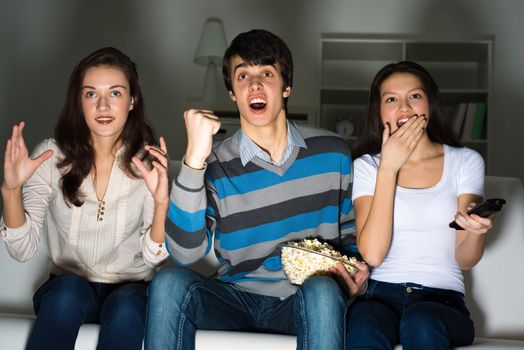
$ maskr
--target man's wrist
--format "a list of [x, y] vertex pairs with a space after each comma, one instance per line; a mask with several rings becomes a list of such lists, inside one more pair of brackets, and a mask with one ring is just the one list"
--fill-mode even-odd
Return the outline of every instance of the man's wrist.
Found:
[[195, 170], [201, 170], [205, 169], [206, 165], [205, 159], [204, 161], [201, 161], [189, 159], [186, 157], [184, 157], [183, 162], [185, 165]]
[[359, 296], [364, 294], [367, 290], [368, 286], [368, 279], [366, 279], [363, 284], [362, 288], [361, 289], [361, 293], [360, 291]]

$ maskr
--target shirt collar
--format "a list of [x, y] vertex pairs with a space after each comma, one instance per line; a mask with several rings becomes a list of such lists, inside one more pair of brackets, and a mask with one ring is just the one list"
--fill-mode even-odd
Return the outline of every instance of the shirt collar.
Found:
[[[264, 160], [269, 159], [269, 155], [263, 150], [240, 129], [238, 135], [239, 152], [241, 161], [243, 166], [244, 166], [255, 157], [258, 157]], [[286, 120], [287, 128], [287, 149], [295, 147], [307, 148], [306, 144], [296, 125], [288, 120]]]

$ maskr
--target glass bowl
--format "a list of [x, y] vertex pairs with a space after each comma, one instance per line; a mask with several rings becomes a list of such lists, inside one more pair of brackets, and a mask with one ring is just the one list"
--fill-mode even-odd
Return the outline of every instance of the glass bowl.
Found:
[[335, 250], [328, 243], [322, 243], [316, 239], [307, 239], [299, 242], [288, 242], [282, 246], [281, 260], [284, 271], [292, 284], [300, 285], [308, 278], [317, 275], [325, 275], [330, 274], [329, 269], [341, 261], [349, 273], [353, 275], [359, 270], [355, 264], [356, 258], [349, 258]]

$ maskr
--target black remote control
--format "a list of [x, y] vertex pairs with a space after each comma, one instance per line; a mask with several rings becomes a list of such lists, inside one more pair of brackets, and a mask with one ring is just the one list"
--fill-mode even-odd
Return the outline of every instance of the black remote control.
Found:
[[[504, 199], [489, 199], [482, 203], [477, 205], [467, 212], [469, 214], [475, 214], [481, 217], [487, 217], [496, 213], [500, 211], [506, 202]], [[449, 227], [458, 230], [464, 230], [454, 221], [449, 224]]]

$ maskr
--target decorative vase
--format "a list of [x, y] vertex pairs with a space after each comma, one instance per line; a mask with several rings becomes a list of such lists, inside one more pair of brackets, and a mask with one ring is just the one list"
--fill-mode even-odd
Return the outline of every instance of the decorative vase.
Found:
[[349, 138], [354, 135], [354, 125], [353, 121], [351, 117], [339, 117], [337, 123], [336, 128], [336, 132], [344, 138], [348, 139]]

